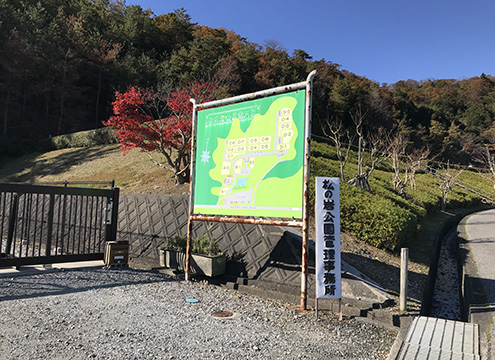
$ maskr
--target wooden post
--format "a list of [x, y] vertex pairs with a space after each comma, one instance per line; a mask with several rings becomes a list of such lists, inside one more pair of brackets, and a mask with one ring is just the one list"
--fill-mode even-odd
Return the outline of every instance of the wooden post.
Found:
[[407, 312], [407, 288], [408, 266], [408, 248], [401, 248], [401, 261], [400, 284], [400, 312], [402, 313]]

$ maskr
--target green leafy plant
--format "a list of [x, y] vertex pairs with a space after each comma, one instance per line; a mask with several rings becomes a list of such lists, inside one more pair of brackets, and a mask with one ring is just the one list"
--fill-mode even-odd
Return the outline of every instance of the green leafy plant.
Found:
[[56, 136], [50, 139], [50, 143], [48, 147], [51, 149], [58, 149], [80, 147], [91, 147], [117, 143], [118, 142], [115, 136], [115, 130], [108, 128], [102, 128], [98, 129], [83, 131], [70, 134]]
[[[214, 256], [219, 255], [223, 252], [221, 252], [217, 242], [213, 237], [209, 237], [205, 234], [195, 239], [192, 243], [192, 247], [191, 251], [196, 254], [210, 256]], [[165, 239], [164, 248], [166, 250], [171, 250], [186, 253], [187, 239], [185, 236], [177, 235], [172, 237], [168, 237]]]
[[167, 250], [171, 250], [179, 252], [185, 252], [186, 250], [187, 241], [186, 237], [179, 235], [177, 235], [173, 237], [167, 237], [165, 240], [164, 248]]
[[209, 237], [205, 234], [200, 237], [196, 238], [193, 243], [192, 250], [193, 253], [203, 255], [210, 256], [214, 256], [222, 254], [221, 253], [217, 242], [213, 237]]

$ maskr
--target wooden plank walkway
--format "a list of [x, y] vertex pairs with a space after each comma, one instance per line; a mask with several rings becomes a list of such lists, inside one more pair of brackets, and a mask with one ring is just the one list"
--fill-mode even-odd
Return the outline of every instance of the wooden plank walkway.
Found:
[[401, 360], [406, 360], [415, 359], [419, 360], [446, 359], [480, 359], [479, 332], [479, 328], [477, 324], [421, 316], [413, 319], [410, 325], [406, 336], [396, 359]]

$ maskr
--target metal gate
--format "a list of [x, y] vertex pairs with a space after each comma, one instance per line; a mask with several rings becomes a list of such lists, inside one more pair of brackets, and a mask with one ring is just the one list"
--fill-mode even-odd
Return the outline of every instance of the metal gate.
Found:
[[47, 186], [24, 184], [10, 184], [0, 183], [0, 267], [69, 262], [78, 261], [99, 260], [104, 259], [105, 241], [114, 241], [116, 236], [119, 196], [119, 188], [105, 189], [96, 189]]

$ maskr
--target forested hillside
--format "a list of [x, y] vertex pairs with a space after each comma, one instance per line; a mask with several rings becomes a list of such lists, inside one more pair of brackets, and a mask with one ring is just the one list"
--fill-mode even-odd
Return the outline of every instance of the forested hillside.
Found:
[[495, 78], [484, 74], [470, 79], [406, 80], [391, 84], [379, 84], [354, 74], [328, 59], [314, 59], [301, 48], [290, 53], [274, 40], [264, 44], [254, 44], [240, 35], [225, 29], [214, 29], [194, 23], [184, 8], [168, 14], [155, 14], [138, 6], [127, 6], [124, 1], [100, 0], [45, 0], [0, 0], [0, 151], [12, 155], [36, 149], [39, 139], [66, 133], [101, 127], [111, 114], [115, 91], [125, 91], [130, 87], [157, 87], [174, 91], [193, 81], [206, 80], [219, 84], [215, 97], [220, 98], [305, 80], [310, 70], [319, 69], [315, 80], [313, 135], [325, 137], [322, 127], [328, 122], [335, 124], [341, 121], [344, 129], [350, 129], [350, 140], [356, 131], [356, 123], [362, 122], [358, 129], [366, 140], [380, 128], [404, 135], [406, 149], [401, 152], [412, 154], [414, 149], [428, 149], [429, 157], [443, 162], [447, 160], [490, 168], [495, 139], [493, 120], [495, 113]]

